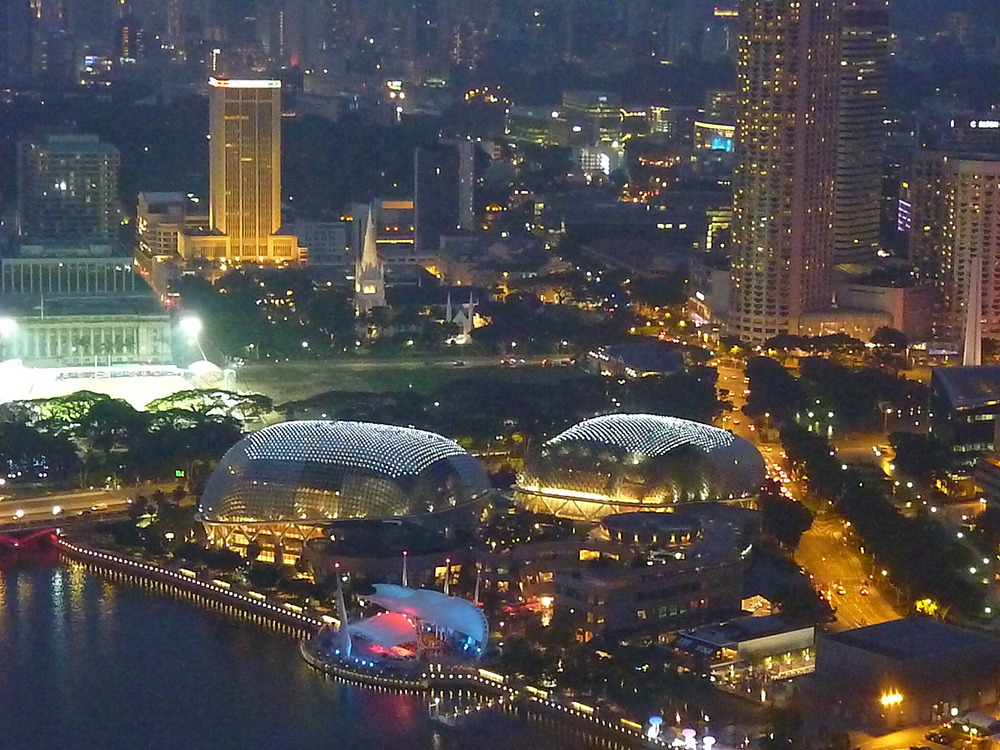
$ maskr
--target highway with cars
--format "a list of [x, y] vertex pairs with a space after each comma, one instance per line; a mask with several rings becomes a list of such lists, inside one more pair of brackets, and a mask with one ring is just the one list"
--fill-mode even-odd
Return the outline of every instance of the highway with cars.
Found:
[[0, 494], [0, 528], [14, 528], [24, 525], [30, 525], [49, 520], [54, 522], [82, 516], [98, 516], [118, 513], [126, 510], [131, 499], [140, 494], [149, 495], [157, 489], [156, 483], [117, 489], [92, 489], [69, 492], [59, 492], [33, 496], [17, 497]]

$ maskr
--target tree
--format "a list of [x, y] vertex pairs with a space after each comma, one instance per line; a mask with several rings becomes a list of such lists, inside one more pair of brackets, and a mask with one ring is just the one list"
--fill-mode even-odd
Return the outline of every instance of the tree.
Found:
[[871, 339], [871, 343], [878, 347], [884, 347], [899, 350], [905, 350], [908, 343], [906, 335], [902, 332], [894, 328], [887, 326], [881, 326], [875, 330]]
[[890, 435], [890, 442], [895, 452], [895, 464], [900, 471], [921, 481], [930, 481], [946, 470], [951, 462], [951, 454], [946, 445], [931, 435], [896, 432]]
[[804, 505], [783, 496], [773, 487], [769, 487], [759, 496], [758, 507], [761, 517], [761, 524], [764, 532], [786, 549], [793, 550], [797, 547], [803, 533], [812, 527], [813, 515]]

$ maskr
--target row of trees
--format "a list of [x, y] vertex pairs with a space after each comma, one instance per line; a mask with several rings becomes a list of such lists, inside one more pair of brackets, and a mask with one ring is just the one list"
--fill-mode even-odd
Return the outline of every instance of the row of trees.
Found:
[[746, 373], [749, 380], [750, 393], [745, 411], [756, 419], [766, 419], [778, 427], [800, 421], [806, 421], [810, 412], [824, 416], [832, 413], [831, 422], [845, 432], [878, 431], [884, 426], [884, 411], [890, 407], [906, 411], [925, 408], [928, 397], [926, 385], [903, 378], [883, 369], [869, 368], [852, 369], [826, 357], [812, 357], [800, 359], [800, 377], [796, 378], [780, 363], [769, 357], [756, 357], [747, 362]]
[[140, 412], [126, 401], [87, 390], [61, 397], [11, 402], [0, 406], [0, 465], [14, 480], [86, 485], [162, 478], [180, 473], [197, 488], [210, 466], [241, 437], [243, 419], [256, 419], [273, 408], [268, 398], [255, 395], [246, 396], [225, 391], [184, 391], [154, 402]]
[[720, 407], [716, 397], [714, 370], [694, 367], [690, 371], [663, 378], [646, 378], [622, 383], [578, 370], [551, 370], [542, 378], [530, 370], [510, 370], [503, 373], [482, 374], [472, 371], [426, 394], [411, 389], [378, 393], [345, 391], [327, 393], [282, 407], [288, 417], [321, 416], [411, 425], [450, 436], [465, 445], [480, 448], [520, 445], [549, 437], [572, 424], [599, 414], [617, 411], [656, 413], [710, 422]]
[[968, 570], [977, 564], [971, 550], [958, 542], [923, 509], [914, 516], [906, 516], [892, 503], [886, 480], [839, 463], [829, 441], [796, 425], [790, 425], [782, 431], [781, 436], [789, 459], [805, 478], [811, 490], [820, 496], [832, 500], [837, 511], [849, 522], [865, 547], [909, 600], [932, 598], [945, 608], [952, 607], [967, 616], [979, 616], [982, 612], [985, 590], [969, 577]]

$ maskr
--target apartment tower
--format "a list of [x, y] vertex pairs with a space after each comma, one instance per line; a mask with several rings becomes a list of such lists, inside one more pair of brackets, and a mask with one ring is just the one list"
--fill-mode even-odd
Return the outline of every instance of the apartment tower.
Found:
[[830, 305], [839, 74], [838, 25], [834, 0], [743, 0], [740, 7], [741, 28], [738, 59], [737, 163], [734, 178], [733, 255], [731, 265], [732, 290], [729, 321], [732, 332], [745, 340], [759, 342], [781, 333], [797, 333], [801, 316]]

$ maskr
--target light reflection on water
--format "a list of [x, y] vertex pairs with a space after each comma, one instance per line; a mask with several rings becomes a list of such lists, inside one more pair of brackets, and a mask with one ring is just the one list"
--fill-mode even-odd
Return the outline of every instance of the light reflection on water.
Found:
[[0, 567], [0, 749], [5, 750], [247, 750], [453, 750], [507, 750], [520, 744], [538, 750], [584, 749], [582, 740], [553, 735], [533, 725], [508, 717], [493, 717], [475, 730], [439, 736], [428, 723], [423, 702], [417, 697], [356, 688], [329, 680], [299, 659], [294, 639], [164, 596], [152, 595], [127, 584], [110, 583], [81, 566], [36, 565]]

